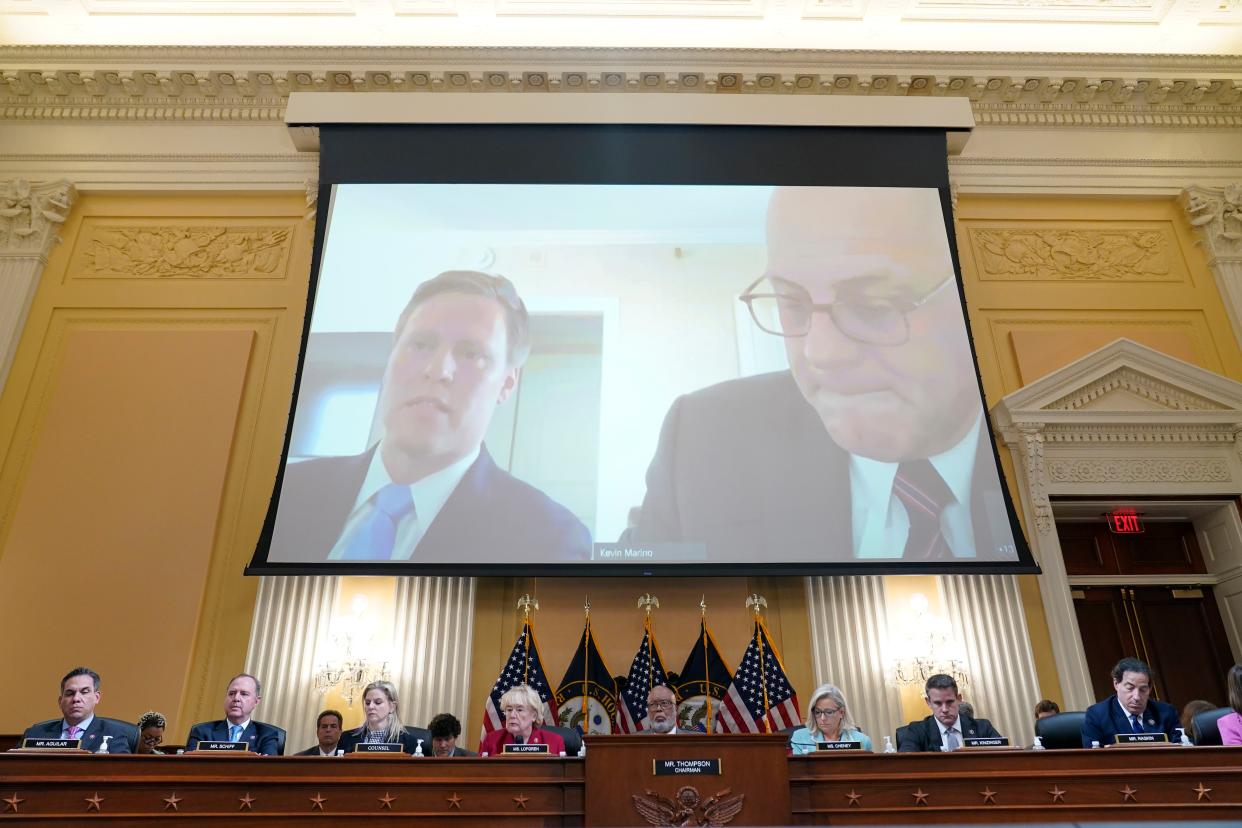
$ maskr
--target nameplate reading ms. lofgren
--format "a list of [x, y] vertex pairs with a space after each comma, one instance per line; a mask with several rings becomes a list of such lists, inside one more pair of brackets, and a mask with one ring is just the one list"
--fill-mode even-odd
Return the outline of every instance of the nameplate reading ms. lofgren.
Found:
[[502, 745], [502, 753], [507, 754], [539, 754], [546, 755], [550, 753], [549, 745], [545, 744], [530, 743], [524, 744], [511, 744]]
[[25, 738], [22, 744], [23, 749], [62, 750], [75, 750], [80, 749], [81, 743], [81, 739]]
[[404, 754], [403, 746], [399, 743], [364, 743], [357, 743], [354, 748], [354, 753], [368, 754]]
[[717, 758], [710, 759], [653, 759], [653, 774], [657, 776], [668, 775], [721, 775], [721, 760]]
[[1116, 743], [1119, 745], [1141, 745], [1167, 743], [1168, 739], [1166, 733], [1130, 733], [1132, 734], [1119, 733], [1116, 737]]
[[248, 743], [244, 742], [220, 741], [199, 741], [196, 746], [194, 752], [246, 752], [250, 749]]

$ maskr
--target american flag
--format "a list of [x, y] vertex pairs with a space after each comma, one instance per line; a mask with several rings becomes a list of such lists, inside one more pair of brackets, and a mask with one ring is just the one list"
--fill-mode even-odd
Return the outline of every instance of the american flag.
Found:
[[669, 684], [661, 655], [648, 618], [642, 641], [629, 669], [627, 685], [621, 696], [617, 717], [618, 729], [623, 733], [635, 733], [646, 729], [645, 724], [647, 713], [647, 696], [653, 686]]
[[717, 716], [718, 731], [724, 733], [774, 732], [801, 724], [801, 715], [795, 692], [788, 680], [778, 654], [772, 646], [765, 625], [758, 618], [755, 623], [754, 634], [721, 704]]
[[513, 687], [526, 684], [536, 691], [544, 703], [544, 721], [556, 722], [556, 703], [543, 669], [531, 622], [527, 620], [511, 652], [486, 701], [480, 740], [490, 732], [503, 727], [500, 700], [504, 693]]

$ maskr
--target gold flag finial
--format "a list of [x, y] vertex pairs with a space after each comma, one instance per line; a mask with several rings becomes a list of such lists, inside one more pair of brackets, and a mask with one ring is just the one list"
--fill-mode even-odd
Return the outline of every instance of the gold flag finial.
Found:
[[590, 612], [591, 608], [591, 604], [589, 600], [589, 596], [584, 596], [584, 610], [586, 618], [589, 620]]
[[749, 596], [746, 600], [746, 607], [752, 611], [756, 618], [760, 617], [763, 611], [768, 605], [766, 599], [761, 595], [754, 593]]
[[637, 607], [641, 609], [645, 609], [645, 613], [646, 617], [650, 617], [653, 609], [657, 609], [660, 605], [657, 597], [648, 593], [640, 597], [637, 603]]
[[531, 616], [531, 611], [540, 609], [538, 601], [529, 594], [524, 594], [517, 600], [517, 607], [523, 611], [523, 615], [524, 621], [529, 621]]
[[706, 611], [707, 607], [705, 600], [705, 595], [703, 595], [700, 602], [699, 606], [700, 608], [701, 618], [705, 618]]

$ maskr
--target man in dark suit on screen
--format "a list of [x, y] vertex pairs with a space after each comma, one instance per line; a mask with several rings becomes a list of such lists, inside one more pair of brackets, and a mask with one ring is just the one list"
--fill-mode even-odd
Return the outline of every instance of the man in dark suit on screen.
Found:
[[897, 731], [898, 752], [923, 752], [958, 749], [969, 738], [1001, 738], [988, 719], [974, 719], [961, 713], [959, 707], [961, 699], [956, 682], [952, 677], [944, 674], [930, 676], [925, 685], [925, 700], [932, 714], [921, 721], [911, 722]]
[[1180, 722], [1177, 710], [1173, 705], [1150, 698], [1152, 690], [1152, 671], [1146, 663], [1136, 658], [1124, 658], [1115, 665], [1111, 673], [1116, 693], [1086, 709], [1081, 732], [1082, 746], [1089, 749], [1095, 741], [1102, 747], [1114, 743], [1118, 733], [1164, 733], [1171, 742], [1180, 741], [1180, 736], [1177, 732]]
[[272, 725], [252, 720], [252, 713], [261, 701], [261, 685], [257, 678], [248, 674], [240, 674], [231, 680], [226, 692], [225, 707], [225, 719], [195, 724], [191, 729], [186, 741], [186, 750], [195, 750], [200, 741], [221, 742], [245, 742], [249, 751], [264, 755], [283, 755], [285, 733], [283, 729]]
[[904, 560], [1013, 561], [1016, 552], [979, 390], [936, 189], [787, 187], [774, 190], [767, 218], [768, 257], [765, 272], [741, 295], [759, 332], [783, 338], [790, 370], [724, 382], [678, 398], [667, 414], [647, 477], [647, 493], [627, 542], [704, 541], [711, 561], [753, 561], [767, 549], [779, 550], [783, 560], [831, 561]]
[[100, 676], [89, 668], [79, 667], [72, 670], [62, 678], [58, 702], [63, 718], [40, 722], [28, 728], [23, 735], [23, 739], [51, 739], [80, 740], [80, 749], [97, 754], [106, 743], [106, 753], [132, 753], [131, 744], [136, 743], [137, 733], [135, 726], [115, 720], [96, 716], [94, 710], [100, 699]]
[[365, 561], [424, 561], [440, 563], [495, 560], [498, 555], [521, 561], [584, 561], [590, 558], [591, 540], [588, 530], [568, 509], [498, 467], [482, 442], [497, 407], [515, 391], [531, 344], [527, 311], [511, 282], [503, 277], [472, 271], [447, 271], [419, 285], [399, 319], [384, 375], [379, 407], [384, 434], [376, 447], [360, 455], [317, 459], [287, 466], [268, 560], [276, 562]]

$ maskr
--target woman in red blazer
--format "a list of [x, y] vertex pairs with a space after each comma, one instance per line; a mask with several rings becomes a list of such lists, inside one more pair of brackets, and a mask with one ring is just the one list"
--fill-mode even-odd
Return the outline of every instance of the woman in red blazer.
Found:
[[559, 756], [565, 752], [564, 742], [560, 734], [542, 730], [535, 725], [542, 724], [543, 703], [537, 692], [526, 685], [518, 685], [503, 694], [500, 701], [504, 724], [503, 728], [488, 733], [482, 741], [479, 751], [482, 756], [501, 756], [505, 744], [548, 744], [548, 755]]

